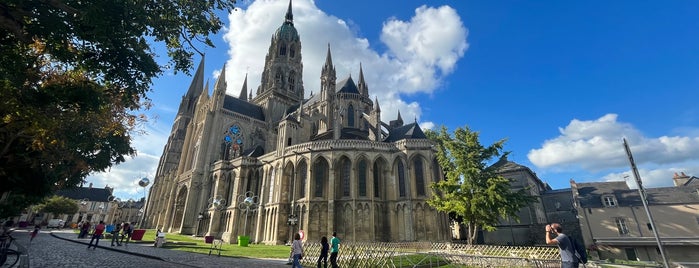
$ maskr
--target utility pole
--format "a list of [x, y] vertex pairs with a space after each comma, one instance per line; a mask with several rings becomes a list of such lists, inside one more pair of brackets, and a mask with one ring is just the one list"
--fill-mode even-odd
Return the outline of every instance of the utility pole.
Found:
[[633, 158], [632, 154], [627, 141], [626, 138], [623, 138], [623, 142], [625, 150], [629, 160], [634, 177], [638, 186], [638, 190], [645, 210], [647, 215], [653, 232], [656, 240], [659, 251], [660, 251], [663, 262], [665, 268], [669, 268], [668, 261], [659, 235], [647, 203], [648, 203], [646, 193], [644, 188], [643, 188], [641, 179]]

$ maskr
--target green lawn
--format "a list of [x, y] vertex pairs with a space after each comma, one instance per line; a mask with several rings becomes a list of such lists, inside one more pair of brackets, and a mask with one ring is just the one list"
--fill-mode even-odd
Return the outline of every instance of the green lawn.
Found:
[[[280, 245], [272, 245], [250, 244], [246, 247], [241, 247], [236, 244], [229, 244], [225, 242], [222, 245], [221, 256], [255, 258], [274, 258], [283, 259], [288, 258], [290, 250], [290, 246]], [[202, 237], [193, 237], [190, 235], [182, 235], [169, 233], [165, 235], [167, 243], [162, 248], [198, 253], [209, 254], [212, 244], [207, 244]], [[154, 243], [156, 230], [152, 229], [148, 229], [145, 234], [142, 241], [132, 241], [136, 243]], [[218, 254], [218, 251], [212, 251], [212, 254]]]

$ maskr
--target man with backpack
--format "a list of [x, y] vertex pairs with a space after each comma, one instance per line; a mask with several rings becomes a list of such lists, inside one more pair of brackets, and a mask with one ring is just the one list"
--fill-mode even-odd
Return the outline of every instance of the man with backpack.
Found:
[[[578, 268], [580, 263], [583, 263], [583, 268], [587, 262], [587, 256], [584, 248], [572, 238], [563, 233], [562, 226], [558, 223], [553, 223], [545, 226], [546, 234], [545, 236], [546, 244], [552, 245], [554, 244], [558, 246], [561, 258], [561, 268]], [[552, 240], [551, 234], [556, 235]]]

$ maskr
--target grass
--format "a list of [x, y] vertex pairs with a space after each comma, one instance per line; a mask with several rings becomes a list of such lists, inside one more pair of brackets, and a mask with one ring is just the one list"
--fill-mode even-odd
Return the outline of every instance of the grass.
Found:
[[[236, 244], [231, 244], [224, 242], [221, 247], [221, 256], [233, 257], [242, 258], [240, 257], [251, 258], [269, 258], [284, 259], [288, 258], [290, 250], [290, 246], [280, 245], [272, 245], [250, 244], [246, 247], [241, 247]], [[165, 235], [167, 243], [162, 248], [204, 254], [208, 254], [213, 244], [207, 244], [202, 237], [193, 237], [190, 235], [182, 235], [169, 233]], [[135, 243], [154, 243], [156, 232], [154, 229], [147, 229], [142, 241], [132, 241]], [[218, 254], [218, 251], [213, 250], [211, 254]]]

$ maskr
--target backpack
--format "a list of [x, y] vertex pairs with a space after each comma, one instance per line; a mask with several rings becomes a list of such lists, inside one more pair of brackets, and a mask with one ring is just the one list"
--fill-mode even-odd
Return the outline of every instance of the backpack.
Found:
[[588, 259], [587, 254], [585, 248], [574, 239], [572, 237], [568, 236], [567, 236], [574, 250], [576, 258], [578, 258], [579, 262], [585, 264], [588, 262], [587, 257]]

